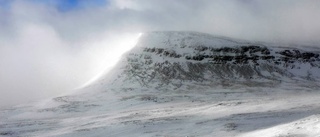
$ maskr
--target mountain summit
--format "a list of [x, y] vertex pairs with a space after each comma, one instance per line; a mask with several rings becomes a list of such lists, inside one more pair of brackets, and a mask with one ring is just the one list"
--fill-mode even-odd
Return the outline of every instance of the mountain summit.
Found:
[[124, 56], [114, 71], [110, 72], [115, 76], [110, 79], [110, 73], [103, 77], [122, 87], [128, 87], [136, 84], [143, 87], [152, 87], [161, 89], [168, 86], [173, 89], [184, 87], [191, 83], [203, 86], [216, 85], [228, 82], [236, 84], [249, 84], [251, 83], [264, 84], [272, 82], [314, 81], [320, 81], [320, 56], [319, 58], [320, 49], [316, 48], [294, 47], [287, 47], [277, 44], [273, 44], [258, 42], [251, 42], [242, 40], [238, 40], [225, 37], [219, 37], [197, 32], [152, 32], [143, 34], [135, 48], [126, 54]]

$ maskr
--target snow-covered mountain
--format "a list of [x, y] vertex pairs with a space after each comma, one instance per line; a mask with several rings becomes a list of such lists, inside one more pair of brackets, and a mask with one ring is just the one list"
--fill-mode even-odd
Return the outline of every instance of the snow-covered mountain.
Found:
[[281, 45], [255, 42], [251, 42], [223, 37], [218, 37], [196, 32], [154, 32], [144, 34], [135, 48], [124, 56], [122, 60], [116, 68], [117, 72], [113, 71], [114, 77], [110, 78], [110, 73], [103, 77], [113, 82], [121, 87], [130, 87], [134, 84], [144, 87], [151, 87], [159, 89], [168, 87], [176, 89], [190, 85], [200, 84], [202, 86], [207, 86], [219, 84], [222, 82], [242, 83], [243, 84], [257, 82], [263, 83], [273, 81], [320, 81], [320, 56], [320, 49], [314, 48], [281, 47]]
[[31, 104], [17, 106], [0, 111], [0, 136], [114, 136], [263, 136], [291, 137], [310, 136], [320, 135], [319, 83], [320, 79], [320, 49], [315, 47], [284, 45], [272, 43], [254, 42], [210, 35], [196, 32], [150, 32], [142, 35], [137, 45], [130, 51], [126, 53], [114, 69], [104, 75], [90, 85], [71, 94]]

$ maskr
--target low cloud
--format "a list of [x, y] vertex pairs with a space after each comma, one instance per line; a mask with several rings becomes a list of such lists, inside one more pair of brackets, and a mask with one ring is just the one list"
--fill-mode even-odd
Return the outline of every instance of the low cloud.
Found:
[[197, 31], [243, 39], [262, 41], [298, 43], [309, 43], [318, 44], [320, 35], [320, 2], [316, 0], [270, 0], [266, 1], [254, 0], [166, 0], [108, 0], [106, 5], [83, 6], [67, 11], [61, 11], [55, 6], [45, 3], [41, 3], [34, 0], [0, 0], [6, 6], [0, 6], [0, 47], [0, 102], [1, 106], [16, 104], [57, 95], [71, 90], [82, 85], [106, 68], [110, 62], [115, 62], [120, 54], [124, 44], [119, 44], [125, 40], [130, 39], [140, 32], [173, 30], [182, 31]]

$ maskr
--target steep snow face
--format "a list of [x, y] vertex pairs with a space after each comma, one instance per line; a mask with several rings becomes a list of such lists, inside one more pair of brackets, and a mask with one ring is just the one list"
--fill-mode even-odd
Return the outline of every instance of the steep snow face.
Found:
[[[314, 48], [303, 49], [299, 48], [281, 47], [281, 45], [255, 42], [251, 42], [223, 37], [218, 37], [207, 34], [192, 32], [153, 32], [143, 34], [135, 48], [126, 54], [118, 65], [115, 70], [110, 72], [115, 76], [110, 79], [114, 85], [125, 87], [131, 87], [137, 85], [145, 87], [153, 87], [158, 89], [165, 88], [184, 88], [191, 84], [196, 85], [200, 83], [202, 87], [205, 86], [220, 85], [227, 82], [226, 81], [237, 84], [250, 84], [254, 83], [260, 86], [265, 84], [270, 85], [270, 83], [284, 81], [288, 82], [297, 81], [318, 81], [320, 77], [320, 56], [319, 58], [320, 49]], [[109, 73], [106, 77], [110, 77]]]

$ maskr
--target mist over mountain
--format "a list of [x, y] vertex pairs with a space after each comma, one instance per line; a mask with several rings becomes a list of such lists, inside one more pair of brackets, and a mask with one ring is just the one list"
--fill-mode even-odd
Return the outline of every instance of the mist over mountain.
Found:
[[252, 41], [264, 41], [284, 44], [277, 44], [290, 46], [294, 44], [301, 46], [307, 44], [319, 47], [320, 27], [319, 0], [270, 0], [266, 1], [256, 0], [196, 0], [97, 0], [0, 0], [0, 93], [0, 107], [9, 106], [63, 94], [82, 85], [109, 66], [109, 69], [123, 52], [121, 50], [133, 45], [128, 42], [134, 35], [142, 32], [171, 30], [180, 31], [196, 31]]
[[78, 136], [210, 136], [286, 136], [315, 136], [320, 133], [319, 122], [320, 114], [319, 96], [320, 64], [320, 48], [310, 45], [290, 45], [242, 40], [196, 32], [182, 31], [145, 32], [140, 38], [136, 46], [122, 56], [122, 58], [113, 69], [107, 72], [85, 87], [65, 95], [29, 104], [22, 105], [0, 110], [0, 136], [63, 136], [67, 137]]

